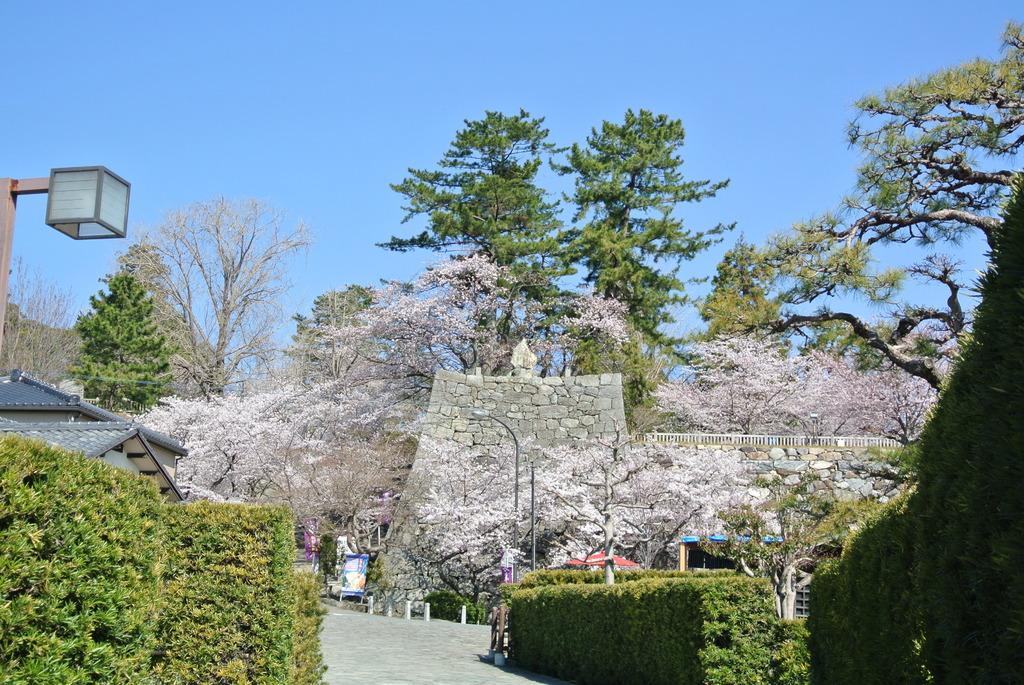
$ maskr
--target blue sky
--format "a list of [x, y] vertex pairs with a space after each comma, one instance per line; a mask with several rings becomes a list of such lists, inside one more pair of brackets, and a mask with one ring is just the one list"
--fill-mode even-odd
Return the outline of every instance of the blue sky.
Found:
[[[159, 222], [165, 211], [217, 196], [261, 198], [310, 225], [315, 244], [296, 264], [285, 311], [306, 310], [315, 295], [331, 287], [411, 276], [432, 260], [429, 254], [397, 255], [373, 244], [414, 228], [401, 225], [400, 199], [387, 185], [402, 179], [407, 167], [430, 166], [439, 159], [462, 121], [492, 110], [526, 110], [546, 117], [554, 142], [578, 142], [603, 119], [620, 119], [626, 108], [647, 108], [681, 118], [688, 131], [684, 168], [691, 178], [731, 178], [731, 186], [716, 199], [681, 210], [692, 228], [732, 221], [753, 242], [834, 205], [853, 183], [856, 157], [843, 138], [852, 103], [863, 94], [978, 56], [996, 57], [1005, 21], [1024, 18], [1009, 2], [793, 2], [789, 3], [429, 2], [86, 2], [4, 3], [0, 10], [5, 83], [0, 120], [6, 134], [0, 155], [0, 176], [41, 177], [53, 166], [104, 164], [132, 182], [131, 231]], [[20, 202], [14, 254], [61, 284], [75, 288], [82, 307], [112, 265], [124, 241], [73, 242], [43, 225], [44, 197], [25, 197]], [[710, 275], [721, 253], [716, 249], [684, 268], [693, 276]], [[964, 246], [971, 266], [980, 265], [978, 245]]]

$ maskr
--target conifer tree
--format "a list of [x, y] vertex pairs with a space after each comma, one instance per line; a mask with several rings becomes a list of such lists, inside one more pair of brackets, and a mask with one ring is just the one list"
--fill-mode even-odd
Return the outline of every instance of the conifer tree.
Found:
[[575, 187], [572, 198], [577, 208], [574, 221], [583, 222], [563, 234], [567, 260], [583, 267], [585, 281], [601, 296], [613, 298], [627, 305], [631, 324], [650, 342], [661, 344], [675, 342], [661, 327], [674, 321], [669, 308], [684, 301], [683, 282], [678, 273], [682, 263], [710, 246], [727, 227], [719, 225], [705, 231], [690, 231], [674, 212], [681, 203], [696, 202], [715, 195], [729, 181], [685, 180], [680, 169], [684, 161], [679, 155], [685, 136], [682, 121], [645, 110], [626, 112], [623, 123], [604, 122], [599, 129], [593, 129], [585, 145], [573, 144], [566, 163], [556, 167], [561, 173], [575, 175]]
[[427, 224], [423, 232], [408, 238], [394, 237], [380, 246], [397, 251], [424, 249], [440, 252], [481, 252], [500, 266], [512, 266], [514, 273], [521, 275], [526, 288], [538, 298], [552, 293], [550, 280], [563, 273], [557, 259], [558, 243], [555, 234], [560, 226], [557, 202], [550, 202], [546, 192], [535, 182], [546, 155], [556, 152], [541, 119], [522, 110], [513, 116], [488, 110], [482, 120], [467, 120], [435, 169], [409, 169], [409, 177], [391, 187], [405, 198], [406, 221], [425, 216]]
[[708, 325], [707, 337], [714, 338], [724, 334], [767, 328], [779, 315], [780, 303], [771, 295], [772, 270], [763, 260], [756, 247], [747, 242], [741, 237], [731, 249], [726, 252], [718, 266], [712, 281], [713, 290], [700, 304], [699, 311], [702, 318]]
[[86, 395], [108, 406], [116, 406], [125, 399], [148, 408], [167, 392], [170, 379], [170, 346], [158, 329], [153, 299], [134, 275], [121, 271], [106, 279], [107, 290], [90, 297], [91, 311], [79, 317], [75, 327], [83, 341], [78, 362], [72, 370], [74, 376], [84, 381]]

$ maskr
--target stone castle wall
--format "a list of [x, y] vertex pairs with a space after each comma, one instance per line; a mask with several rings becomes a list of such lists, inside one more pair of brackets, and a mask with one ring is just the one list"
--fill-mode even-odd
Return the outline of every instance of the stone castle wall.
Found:
[[482, 409], [509, 424], [521, 442], [530, 442], [543, 446], [579, 440], [615, 440], [620, 431], [625, 437], [625, 423], [621, 374], [608, 374], [541, 378], [530, 375], [488, 376], [440, 371], [435, 376], [422, 434], [471, 446], [489, 447], [508, 444], [509, 438], [505, 429], [491, 420], [473, 418], [471, 410]]

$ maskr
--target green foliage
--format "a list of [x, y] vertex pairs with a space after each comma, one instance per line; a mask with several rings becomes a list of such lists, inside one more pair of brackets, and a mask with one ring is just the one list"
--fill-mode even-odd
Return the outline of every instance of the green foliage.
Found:
[[406, 222], [421, 215], [427, 219], [427, 229], [410, 238], [393, 238], [381, 246], [393, 250], [426, 249], [445, 252], [471, 251], [485, 254], [501, 265], [512, 265], [519, 273], [532, 272], [549, 276], [565, 273], [551, 258], [559, 246], [554, 234], [559, 227], [557, 203], [548, 202], [546, 192], [536, 185], [537, 174], [543, 163], [543, 156], [556, 150], [547, 140], [549, 131], [543, 127], [543, 120], [521, 110], [513, 115], [487, 111], [483, 119], [466, 121], [435, 170], [409, 169], [410, 177], [391, 187], [405, 197]]
[[610, 586], [594, 584], [559, 585], [516, 590], [511, 597], [511, 640], [515, 662], [526, 668], [581, 683], [642, 682], [652, 684], [766, 685], [773, 682], [772, 665], [773, 642], [777, 633], [770, 591], [766, 582], [734, 575], [670, 579], [647, 579]]
[[822, 685], [866, 685], [896, 683], [930, 683], [919, 652], [924, 630], [919, 607], [919, 591], [914, 550], [914, 522], [907, 514], [909, 497], [903, 497], [890, 503], [848, 539], [840, 559], [819, 565], [812, 582], [809, 626], [813, 681]]
[[101, 404], [114, 405], [125, 399], [146, 407], [151, 406], [166, 393], [170, 377], [170, 347], [159, 329], [154, 313], [154, 302], [138, 279], [128, 272], [120, 272], [106, 279], [107, 291], [90, 297], [92, 310], [79, 318], [75, 326], [82, 342], [80, 357], [71, 374], [84, 380], [86, 396], [98, 398]]
[[713, 289], [699, 306], [700, 315], [708, 326], [705, 334], [708, 338], [766, 328], [778, 318], [781, 304], [771, 293], [775, 273], [755, 246], [745, 242], [741, 237], [732, 248], [725, 253], [712, 280]]
[[449, 590], [438, 590], [428, 593], [423, 600], [431, 605], [431, 617], [451, 621], [461, 621], [461, 607], [466, 605], [467, 623], [476, 624], [485, 622], [487, 617], [487, 610], [483, 603], [475, 602], [471, 599]]
[[808, 685], [811, 681], [811, 658], [808, 644], [809, 632], [803, 620], [786, 621], [778, 622], [776, 629], [775, 647], [772, 656], [772, 672], [775, 678], [772, 682], [776, 685]]
[[[540, 570], [527, 573], [518, 584], [508, 586], [516, 589], [542, 587], [555, 585], [604, 584], [604, 575], [602, 570]], [[730, 570], [699, 570], [685, 571], [646, 569], [644, 570], [616, 570], [615, 577], [616, 584], [641, 580], [729, 576], [734, 576], [737, 572]]]
[[[559, 172], [576, 177], [572, 199], [577, 209], [574, 220], [586, 222], [563, 233], [566, 261], [583, 266], [585, 280], [598, 294], [616, 299], [626, 304], [631, 324], [652, 344], [672, 341], [659, 327], [673, 321], [669, 308], [683, 301], [683, 281], [678, 277], [679, 265], [710, 246], [727, 227], [718, 226], [706, 231], [690, 231], [673, 212], [681, 202], [696, 202], [715, 195], [727, 182], [685, 181], [680, 170], [683, 161], [679, 155], [685, 136], [682, 121], [645, 110], [627, 110], [622, 124], [604, 121], [599, 129], [593, 129], [585, 145], [573, 144], [565, 164], [556, 167]], [[659, 262], [669, 265], [668, 270], [658, 267]]]
[[335, 535], [331, 533], [325, 533], [320, 536], [320, 574], [324, 577], [331, 577], [335, 575], [337, 571], [337, 541]]
[[315, 576], [309, 573], [293, 571], [292, 578], [294, 593], [294, 621], [289, 685], [321, 685], [326, 668], [323, 663], [320, 645], [320, 634], [323, 616], [327, 612], [320, 606], [320, 584]]
[[157, 513], [163, 501], [152, 482], [111, 466], [32, 441], [11, 437], [0, 440], [0, 682], [10, 685], [109, 683], [140, 683], [154, 645], [154, 611], [159, 588], [160, 539]]
[[290, 512], [283, 508], [201, 502], [164, 508], [169, 554], [163, 606], [157, 626], [159, 643], [166, 652], [152, 667], [157, 682], [180, 684], [206, 683], [257, 684], [286, 683], [290, 669], [295, 600], [291, 575], [294, 556], [293, 521]]
[[1020, 480], [1024, 451], [1024, 356], [1020, 348], [1024, 333], [1024, 180], [1018, 177], [1013, 198], [1005, 210], [1003, 230], [996, 235], [990, 269], [981, 279], [982, 301], [978, 308], [972, 336], [920, 440], [919, 485], [911, 511], [919, 525], [918, 550], [926, 641], [924, 647], [926, 662], [938, 683], [1010, 682], [1021, 677], [1020, 658], [1024, 645], [1024, 495]]

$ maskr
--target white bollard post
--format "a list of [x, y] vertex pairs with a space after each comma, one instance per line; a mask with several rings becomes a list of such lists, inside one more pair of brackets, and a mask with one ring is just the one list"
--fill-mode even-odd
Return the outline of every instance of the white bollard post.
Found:
[[374, 612], [374, 599], [371, 595], [367, 600], [367, 614], [371, 616]]
[[386, 616], [389, 618], [393, 616], [393, 605], [391, 601], [386, 602]]
[[467, 609], [466, 605], [461, 605], [461, 615], [460, 620], [461, 624], [465, 625], [467, 617]]
[[430, 619], [430, 604], [428, 603], [424, 603], [424, 621], [429, 623]]
[[404, 616], [406, 620], [411, 620], [411, 600], [406, 600], [405, 605], [405, 616]]

